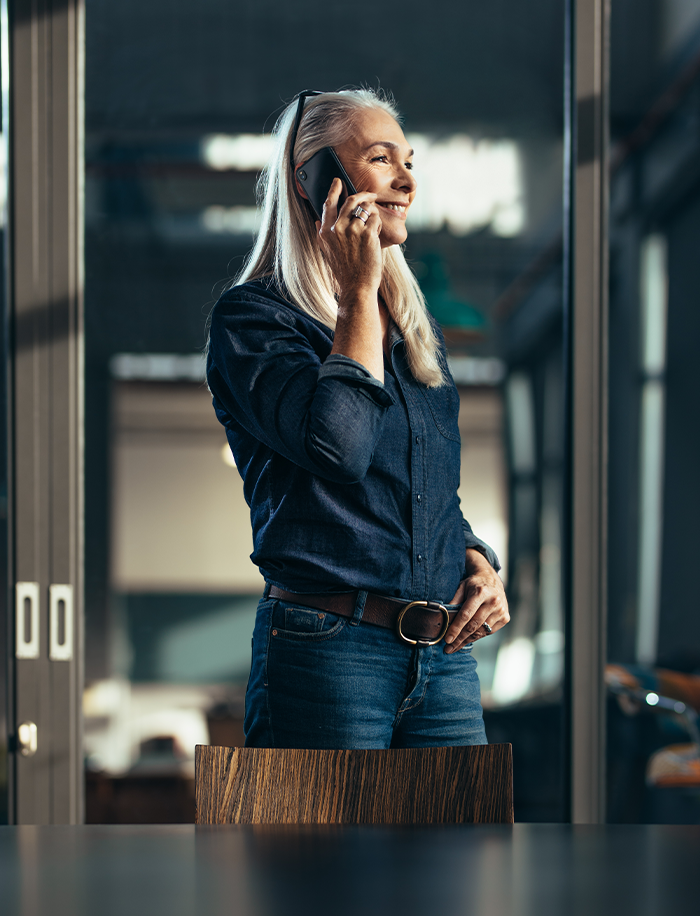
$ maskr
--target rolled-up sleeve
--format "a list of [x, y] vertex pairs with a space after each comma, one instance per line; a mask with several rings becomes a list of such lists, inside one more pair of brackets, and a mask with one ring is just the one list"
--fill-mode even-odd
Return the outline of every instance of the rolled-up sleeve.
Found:
[[483, 554], [493, 568], [497, 571], [501, 570], [501, 565], [497, 555], [493, 549], [475, 535], [468, 521], [463, 518], [462, 521], [466, 545], [466, 549], [476, 549]]
[[330, 355], [323, 360], [305, 332], [304, 321], [292, 310], [277, 302], [253, 295], [239, 298], [235, 294], [221, 299], [212, 313], [207, 377], [218, 413], [229, 416], [256, 438], [299, 466], [330, 481], [349, 483], [361, 481], [367, 473], [386, 412], [395, 402], [382, 383], [376, 379], [360, 364], [342, 355]]

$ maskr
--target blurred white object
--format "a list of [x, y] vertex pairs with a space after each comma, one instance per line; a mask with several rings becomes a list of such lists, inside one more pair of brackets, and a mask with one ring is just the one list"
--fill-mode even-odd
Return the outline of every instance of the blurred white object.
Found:
[[84, 751], [88, 768], [114, 776], [123, 775], [139, 765], [143, 746], [154, 739], [171, 739], [173, 756], [164, 755], [162, 760], [148, 760], [148, 772], [174, 772], [193, 777], [195, 744], [209, 744], [206, 711], [218, 703], [230, 701], [229, 688], [217, 685], [200, 687], [163, 684], [133, 684], [125, 680], [111, 679], [95, 682], [86, 689], [83, 696], [83, 708], [85, 720]]

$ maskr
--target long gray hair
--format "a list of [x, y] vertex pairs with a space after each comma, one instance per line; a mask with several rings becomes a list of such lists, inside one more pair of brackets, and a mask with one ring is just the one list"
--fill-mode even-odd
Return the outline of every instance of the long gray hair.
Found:
[[[273, 131], [276, 142], [271, 160], [260, 176], [257, 191], [262, 213], [262, 223], [253, 248], [234, 284], [272, 276], [296, 305], [331, 328], [336, 326], [338, 285], [321, 251], [313, 213], [295, 189], [289, 146], [298, 103], [293, 102], [282, 113]], [[438, 341], [429, 319], [425, 301], [417, 281], [407, 264], [401, 246], [395, 245], [383, 249], [383, 272], [379, 292], [404, 339], [410, 370], [415, 378], [429, 387], [436, 387], [446, 383], [439, 359]], [[381, 109], [399, 121], [399, 115], [392, 102], [380, 93], [367, 89], [324, 93], [308, 98], [298, 132], [294, 152], [294, 163], [305, 162], [324, 146], [335, 147], [347, 141], [353, 133], [353, 122], [363, 111]]]

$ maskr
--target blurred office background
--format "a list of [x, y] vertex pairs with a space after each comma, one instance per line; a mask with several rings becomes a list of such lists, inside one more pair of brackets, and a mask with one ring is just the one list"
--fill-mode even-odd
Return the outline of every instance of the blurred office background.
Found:
[[700, 767], [697, 757], [696, 710], [700, 709], [700, 617], [697, 606], [696, 567], [700, 497], [697, 463], [700, 435], [696, 407], [700, 390], [698, 280], [700, 228], [700, 4], [695, 0], [612, 2], [610, 133], [612, 142], [610, 226], [609, 572], [608, 683], [611, 693], [608, 709], [608, 816], [611, 821], [700, 823]]
[[[502, 296], [562, 230], [563, 8], [559, 1], [472, 7], [442, 2], [429, 13], [418, 3], [383, 10], [371, 4], [203, 3], [110, 4], [87, 0], [86, 219], [86, 332], [87, 410], [86, 469], [86, 754], [89, 818], [134, 817], [118, 807], [137, 780], [170, 780], [187, 773], [195, 741], [239, 742], [253, 618], [263, 583], [248, 557], [252, 547], [242, 488], [202, 380], [206, 316], [223, 286], [239, 267], [256, 231], [255, 179], [269, 154], [269, 133], [281, 108], [299, 89], [378, 84], [395, 95], [413, 148], [420, 190], [409, 220], [408, 255], [449, 342], [453, 375], [460, 386], [463, 447], [462, 502], [467, 519], [501, 556], [515, 612], [512, 630], [479, 645], [480, 668], [492, 737], [510, 739], [519, 728], [526, 743], [518, 770], [524, 777], [520, 817], [555, 820], [561, 817], [561, 682], [563, 638], [559, 569], [562, 445], [561, 298], [560, 252], [523, 330], [519, 303]], [[349, 18], [369, 26], [363, 40], [347, 27]]]
[[[512, 625], [476, 646], [489, 739], [514, 743], [516, 820], [555, 821], [567, 818], [565, 663], [566, 409], [563, 314], [564, 4], [561, 0], [494, 0], [490, 4], [406, 3], [397, 9], [368, 3], [189, 2], [86, 0], [85, 266], [86, 380], [86, 686], [84, 700], [87, 819], [94, 822], [191, 820], [193, 750], [195, 743], [240, 744], [252, 622], [263, 582], [248, 558], [252, 545], [242, 487], [202, 378], [207, 314], [248, 251], [256, 228], [255, 180], [269, 153], [269, 133], [282, 106], [301, 89], [378, 84], [395, 95], [416, 155], [419, 194], [409, 220], [408, 254], [431, 309], [444, 328], [461, 402], [463, 511], [475, 529], [500, 555], [512, 610]], [[700, 362], [692, 351], [700, 335], [696, 272], [700, 247], [700, 2], [696, 0], [612, 0], [610, 132], [613, 152], [610, 221], [610, 366], [608, 819], [615, 821], [700, 821], [700, 776], [693, 782], [694, 709], [700, 705], [700, 618], [695, 609], [694, 559], [700, 504], [696, 467]]]

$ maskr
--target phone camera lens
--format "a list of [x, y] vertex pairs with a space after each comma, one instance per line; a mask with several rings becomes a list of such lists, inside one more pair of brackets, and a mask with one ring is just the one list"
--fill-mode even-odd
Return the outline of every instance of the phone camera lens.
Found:
[[306, 172], [303, 170], [299, 170], [297, 174], [298, 174], [299, 179], [303, 181], [306, 180], [307, 176]]

